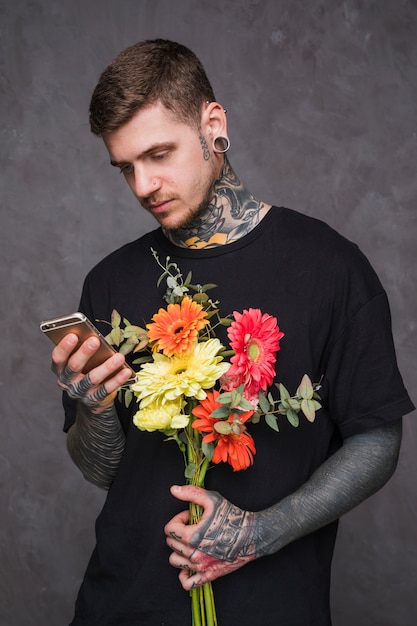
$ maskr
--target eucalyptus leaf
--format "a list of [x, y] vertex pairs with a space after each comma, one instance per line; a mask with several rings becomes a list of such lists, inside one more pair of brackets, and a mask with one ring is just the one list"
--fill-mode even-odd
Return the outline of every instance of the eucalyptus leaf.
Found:
[[121, 316], [116, 309], [113, 309], [111, 316], [111, 324], [112, 328], [114, 328], [120, 326], [121, 320]]
[[185, 478], [189, 480], [192, 480], [196, 472], [196, 465], [193, 463], [189, 463], [186, 467], [184, 473]]
[[249, 401], [242, 397], [242, 398], [239, 404], [239, 408], [245, 411], [249, 411], [254, 410], [254, 408], [252, 404]]
[[224, 358], [228, 358], [229, 356], [233, 356], [235, 354], [234, 350], [226, 350], [222, 351], [218, 354]]
[[300, 401], [295, 398], [289, 398], [287, 402], [288, 402], [290, 408], [294, 411], [299, 411], [300, 409]]
[[129, 354], [133, 351], [134, 347], [134, 345], [130, 343], [126, 342], [120, 346], [119, 352], [125, 356]]
[[270, 427], [277, 432], [279, 432], [279, 428], [277, 419], [275, 415], [268, 413], [270, 414], [265, 415], [265, 420], [268, 426]]
[[192, 277], [192, 273], [193, 272], [189, 271], [186, 278], [184, 282], [184, 285], [188, 287], [190, 284]]
[[114, 345], [119, 346], [121, 341], [122, 336], [122, 332], [120, 328], [121, 327], [114, 327], [111, 332], [110, 335], [111, 339], [111, 343]]
[[232, 390], [231, 405], [234, 409], [235, 408], [239, 406], [242, 399], [242, 393], [239, 388]]
[[294, 427], [298, 427], [299, 425], [299, 418], [296, 412], [291, 409], [290, 409], [286, 412], [286, 416], [289, 423]]
[[231, 392], [225, 392], [221, 394], [216, 398], [216, 402], [220, 403], [221, 404], [230, 404], [231, 400], [232, 400], [232, 396]]
[[211, 283], [206, 283], [208, 284], [204, 284], [201, 289], [202, 289], [203, 293], [204, 292], [208, 291], [217, 287], [218, 285]]
[[131, 390], [130, 389], [126, 389], [124, 395], [124, 403], [126, 408], [128, 408], [133, 399], [133, 394]]
[[209, 442], [209, 443], [202, 442], [201, 447], [202, 445], [202, 450], [205, 457], [209, 460], [211, 460], [213, 456], [215, 447], [214, 446], [213, 442]]
[[290, 397], [290, 393], [282, 383], [279, 383], [279, 389], [280, 397], [281, 401], [288, 400]]
[[302, 398], [307, 400], [311, 400], [313, 396], [314, 391], [313, 386], [310, 379], [307, 374], [304, 374], [303, 378], [297, 391], [297, 395]]
[[219, 407], [213, 411], [210, 415], [210, 417], [215, 418], [220, 418], [220, 419], [229, 417], [230, 411], [230, 410], [229, 406], [221, 406], [223, 407]]
[[146, 338], [142, 340], [135, 346], [134, 351], [134, 353], [136, 353], [144, 349], [148, 344], [149, 343], [147, 338]]
[[269, 402], [263, 393], [259, 393], [259, 404], [260, 408], [263, 413], [268, 413], [269, 409], [270, 411], [271, 406]]
[[308, 421], [313, 422], [315, 419], [315, 410], [314, 401], [307, 399], [303, 399], [301, 403], [301, 409]]
[[134, 360], [133, 363], [135, 365], [139, 365], [147, 362], [151, 362], [153, 360], [151, 355], [147, 355], [147, 356], [140, 357]]
[[193, 296], [193, 300], [197, 302], [198, 303], [206, 302], [209, 298], [207, 294], [203, 293], [195, 293]]

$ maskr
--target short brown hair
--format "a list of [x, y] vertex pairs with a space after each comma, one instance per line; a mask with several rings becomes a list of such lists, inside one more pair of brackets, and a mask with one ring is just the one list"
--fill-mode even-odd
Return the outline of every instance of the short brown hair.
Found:
[[157, 39], [140, 42], [127, 48], [118, 55], [102, 73], [92, 96], [90, 104], [90, 126], [93, 133], [100, 136], [107, 132], [114, 131], [127, 122], [141, 109], [159, 101], [168, 109], [176, 114], [180, 121], [198, 126], [201, 118], [201, 107], [204, 101], [215, 101], [214, 93], [202, 64], [193, 52], [183, 45], [167, 40]]

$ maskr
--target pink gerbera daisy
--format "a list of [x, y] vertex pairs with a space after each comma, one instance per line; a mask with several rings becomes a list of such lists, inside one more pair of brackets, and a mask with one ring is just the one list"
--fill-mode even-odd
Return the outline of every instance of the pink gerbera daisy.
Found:
[[241, 313], [234, 311], [234, 321], [228, 329], [230, 344], [235, 353], [231, 360], [232, 365], [226, 374], [227, 378], [236, 381], [236, 387], [243, 384], [245, 389], [244, 396], [255, 396], [260, 390], [265, 391], [274, 379], [275, 373], [276, 354], [280, 347], [279, 343], [284, 334], [279, 328], [276, 318], [268, 314], [262, 314], [261, 309], [248, 309]]

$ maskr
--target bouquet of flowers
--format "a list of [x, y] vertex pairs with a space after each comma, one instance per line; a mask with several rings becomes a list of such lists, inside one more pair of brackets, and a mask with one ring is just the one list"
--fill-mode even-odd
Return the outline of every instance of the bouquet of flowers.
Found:
[[[205, 476], [210, 464], [229, 463], [234, 471], [245, 470], [253, 463], [256, 452], [255, 442], [248, 429], [248, 424], [258, 422], [262, 417], [273, 430], [279, 431], [278, 417], [283, 414], [292, 426], [298, 426], [300, 412], [312, 423], [320, 406], [317, 385], [313, 385], [309, 377], [304, 375], [294, 396], [283, 385], [278, 383], [279, 399], [275, 399], [269, 389], [275, 377], [276, 356], [283, 336], [275, 317], [252, 308], [239, 312], [233, 312], [233, 317], [220, 317], [219, 301], [211, 299], [207, 293], [217, 285], [193, 285], [191, 273], [184, 278], [178, 266], [168, 257], [163, 265], [155, 251], [151, 252], [163, 271], [157, 286], [166, 278], [165, 308], [160, 308], [145, 328], [133, 325], [116, 311], [112, 312], [111, 327], [107, 340], [125, 354], [142, 353], [133, 363], [139, 367], [135, 384], [123, 392], [126, 405], [136, 398], [138, 408], [133, 419], [135, 425], [142, 431], [158, 431], [177, 443], [184, 456], [186, 480], [191, 484], [203, 487]], [[217, 620], [211, 583], [191, 591], [193, 626], [217, 626]], [[200, 507], [190, 502], [190, 524], [198, 523], [202, 513]], [[226, 348], [215, 335], [220, 326], [226, 326], [230, 349]]]

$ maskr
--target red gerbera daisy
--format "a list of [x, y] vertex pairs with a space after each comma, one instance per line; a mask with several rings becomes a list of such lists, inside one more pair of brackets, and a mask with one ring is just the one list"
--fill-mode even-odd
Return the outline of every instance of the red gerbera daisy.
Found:
[[202, 433], [208, 433], [203, 437], [202, 441], [206, 443], [217, 442], [212, 459], [213, 463], [228, 462], [232, 466], [234, 471], [246, 469], [253, 463], [253, 457], [256, 452], [255, 444], [253, 439], [246, 431], [246, 427], [244, 423], [253, 415], [254, 411], [249, 411], [242, 414], [235, 413], [229, 416], [228, 420], [211, 417], [211, 413], [222, 405], [215, 400], [219, 395], [218, 391], [214, 390], [211, 392], [207, 392], [207, 397], [203, 400], [201, 400], [198, 406], [194, 408], [192, 412], [197, 418], [191, 425]]
[[191, 349], [198, 337], [198, 333], [205, 325], [209, 323], [206, 318], [206, 313], [198, 303], [186, 297], [180, 304], [169, 304], [166, 310], [161, 308], [152, 318], [153, 323], [147, 324], [148, 337], [151, 341], [155, 341], [154, 350], [161, 350], [165, 355], [169, 357], [175, 354], [180, 355], [188, 353]]
[[228, 329], [230, 344], [235, 353], [231, 360], [232, 365], [227, 373], [227, 377], [235, 379], [238, 385], [245, 384], [245, 395], [253, 396], [261, 390], [265, 391], [274, 379], [275, 373], [276, 352], [280, 349], [279, 341], [285, 335], [279, 329], [276, 318], [268, 314], [264, 314], [258, 309], [248, 309], [241, 313], [234, 311], [235, 320]]

